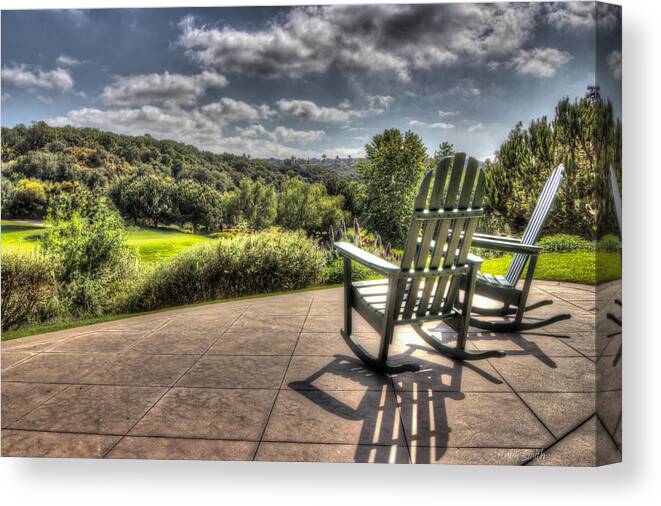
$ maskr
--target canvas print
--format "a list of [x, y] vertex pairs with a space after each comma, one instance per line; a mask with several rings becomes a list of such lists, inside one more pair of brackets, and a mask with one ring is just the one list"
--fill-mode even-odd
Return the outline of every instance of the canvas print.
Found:
[[480, 3], [2, 11], [2, 26], [2, 255], [1, 259], [2, 457], [294, 461], [298, 462], [595, 466], [620, 462], [622, 447], [622, 194], [621, 7], [598, 2]]

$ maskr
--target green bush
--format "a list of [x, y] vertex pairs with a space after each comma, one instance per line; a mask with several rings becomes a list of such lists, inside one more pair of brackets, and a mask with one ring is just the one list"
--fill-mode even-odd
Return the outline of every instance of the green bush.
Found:
[[1, 326], [3, 331], [16, 328], [30, 319], [48, 300], [56, 291], [53, 267], [47, 256], [33, 253], [29, 254], [6, 253], [2, 254], [1, 270], [2, 286], [1, 309]]
[[254, 182], [247, 178], [240, 181], [238, 189], [225, 195], [223, 199], [223, 204], [228, 222], [235, 225], [244, 223], [253, 230], [265, 229], [273, 225], [277, 212], [277, 199], [274, 187], [260, 180]]
[[63, 193], [54, 198], [49, 210], [48, 221], [49, 225], [42, 237], [43, 250], [53, 259], [55, 276], [58, 283], [59, 297], [68, 312], [74, 317], [103, 314], [113, 310], [119, 297], [125, 292], [126, 287], [137, 270], [137, 262], [126, 242], [126, 231], [121, 218], [118, 213], [110, 208], [106, 198], [81, 189], [88, 196], [84, 197], [80, 193], [74, 200], [70, 194]]
[[318, 237], [325, 235], [331, 226], [337, 228], [344, 216], [342, 209], [344, 197], [340, 196], [329, 196], [323, 184], [308, 184], [296, 178], [291, 178], [284, 183], [278, 204], [277, 218], [278, 224], [285, 228], [292, 230], [302, 229], [310, 235]]
[[541, 238], [536, 244], [541, 247], [543, 252], [552, 253], [581, 252], [592, 252], [596, 249], [594, 243], [575, 235], [565, 234], [555, 234]]
[[619, 253], [622, 247], [622, 244], [620, 238], [612, 234], [608, 234], [598, 241], [596, 247], [597, 251], [602, 252]]
[[[344, 265], [343, 258], [337, 257], [332, 260], [325, 268], [323, 274], [323, 284], [339, 284], [343, 283], [344, 269]], [[367, 280], [375, 276], [374, 272], [358, 263], [352, 261], [352, 280], [355, 281]]]
[[209, 300], [263, 293], [300, 289], [320, 282], [325, 264], [325, 255], [314, 242], [299, 232], [284, 232], [274, 229], [268, 231], [226, 239], [220, 239], [215, 243], [202, 245], [182, 252], [169, 261], [158, 265], [146, 275], [127, 303], [126, 311], [150, 310], [174, 305], [194, 303]]

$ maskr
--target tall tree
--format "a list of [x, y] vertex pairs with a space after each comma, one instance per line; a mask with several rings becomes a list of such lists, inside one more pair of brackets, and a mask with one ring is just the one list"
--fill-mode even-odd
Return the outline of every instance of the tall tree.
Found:
[[453, 156], [455, 152], [455, 149], [453, 144], [447, 141], [442, 141], [439, 145], [438, 149], [435, 152], [433, 157], [431, 166], [435, 167], [438, 162], [442, 159], [446, 157]]
[[621, 174], [621, 123], [613, 117], [612, 105], [600, 97], [597, 90], [592, 89], [583, 98], [573, 101], [566, 97], [557, 103], [554, 120], [550, 121], [545, 117], [533, 120], [526, 129], [519, 122], [501, 146], [493, 163], [486, 167], [487, 204], [495, 214], [506, 220], [515, 232], [520, 232], [528, 221], [542, 187], [554, 167], [561, 163], [565, 164], [565, 179], [560, 189], [555, 210], [545, 228], [546, 232], [566, 232], [575, 233], [591, 239], [602, 234], [597, 228], [614, 220], [611, 199], [602, 197], [609, 195], [607, 173], [608, 167], [612, 162], [617, 175]]
[[427, 155], [425, 147], [420, 137], [411, 131], [407, 131], [404, 135], [397, 129], [389, 129], [380, 134], [375, 135], [370, 143], [365, 146], [367, 159], [359, 164], [359, 172], [366, 186], [365, 214], [364, 218], [368, 228], [379, 233], [384, 239], [396, 246], [403, 245], [411, 215], [413, 203], [419, 183], [424, 172]]

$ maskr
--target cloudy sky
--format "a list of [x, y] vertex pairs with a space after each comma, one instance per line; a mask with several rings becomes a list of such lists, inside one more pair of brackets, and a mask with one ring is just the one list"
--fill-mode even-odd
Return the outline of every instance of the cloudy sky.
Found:
[[2, 11], [2, 126], [43, 120], [55, 125], [89, 126], [121, 133], [175, 139], [217, 152], [247, 153], [255, 157], [362, 156], [364, 144], [376, 133], [386, 128], [412, 129], [422, 137], [431, 153], [443, 139], [481, 159], [493, 154], [516, 122], [552, 114], [559, 97], [580, 97], [595, 80], [595, 52], [598, 62], [598, 79], [606, 93], [616, 95], [621, 78], [620, 20], [615, 10], [604, 10], [596, 15], [593, 2], [533, 4], [354, 5], [310, 7]]

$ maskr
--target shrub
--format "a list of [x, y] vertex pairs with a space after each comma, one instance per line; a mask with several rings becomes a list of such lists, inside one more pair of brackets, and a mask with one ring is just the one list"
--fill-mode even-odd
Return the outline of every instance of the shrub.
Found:
[[47, 187], [43, 182], [23, 179], [19, 181], [14, 190], [10, 208], [6, 210], [12, 216], [20, 217], [43, 218], [46, 212], [48, 205], [48, 200]]
[[596, 250], [600, 252], [617, 253], [621, 252], [622, 245], [621, 241], [619, 237], [613, 234], [608, 234], [603, 237], [597, 242], [596, 246]]
[[304, 288], [320, 281], [325, 263], [325, 256], [315, 243], [300, 232], [284, 232], [274, 229], [268, 231], [219, 240], [215, 243], [201, 245], [178, 254], [171, 260], [158, 265], [146, 276], [127, 302], [127, 311], [150, 310], [175, 305], [192, 303], [223, 298]]
[[240, 181], [238, 189], [226, 195], [224, 206], [230, 222], [236, 225], [243, 222], [250, 228], [254, 230], [258, 230], [270, 227], [275, 221], [277, 209], [276, 198], [276, 193], [274, 187], [260, 180], [254, 182], [249, 179], [244, 179]]
[[30, 319], [39, 309], [55, 292], [55, 282], [52, 265], [48, 257], [38, 254], [3, 253], [1, 265], [2, 290], [1, 307], [2, 331], [16, 328]]
[[[342, 257], [336, 257], [325, 267], [323, 274], [323, 284], [339, 284], [343, 283], [344, 271], [344, 262]], [[356, 262], [352, 262], [352, 280], [355, 281], [367, 280], [371, 277], [375, 276], [375, 273], [369, 269]]]
[[49, 225], [42, 237], [42, 244], [45, 251], [53, 259], [55, 276], [58, 283], [60, 298], [69, 312], [74, 316], [102, 314], [112, 309], [124, 286], [137, 269], [137, 263], [126, 242], [126, 232], [121, 218], [118, 213], [110, 208], [106, 198], [82, 190], [75, 198], [66, 193], [59, 194], [53, 201], [49, 210], [48, 221]]
[[291, 178], [284, 183], [278, 205], [278, 223], [285, 228], [292, 230], [302, 229], [311, 235], [319, 237], [326, 233], [330, 226], [337, 227], [343, 218], [342, 210], [344, 198], [340, 196], [329, 196], [324, 185], [320, 183], [314, 184], [306, 183], [296, 178]]
[[544, 252], [554, 253], [577, 252], [593, 252], [595, 249], [594, 243], [575, 235], [565, 234], [556, 234], [541, 238], [538, 242], [537, 245], [541, 247]]

